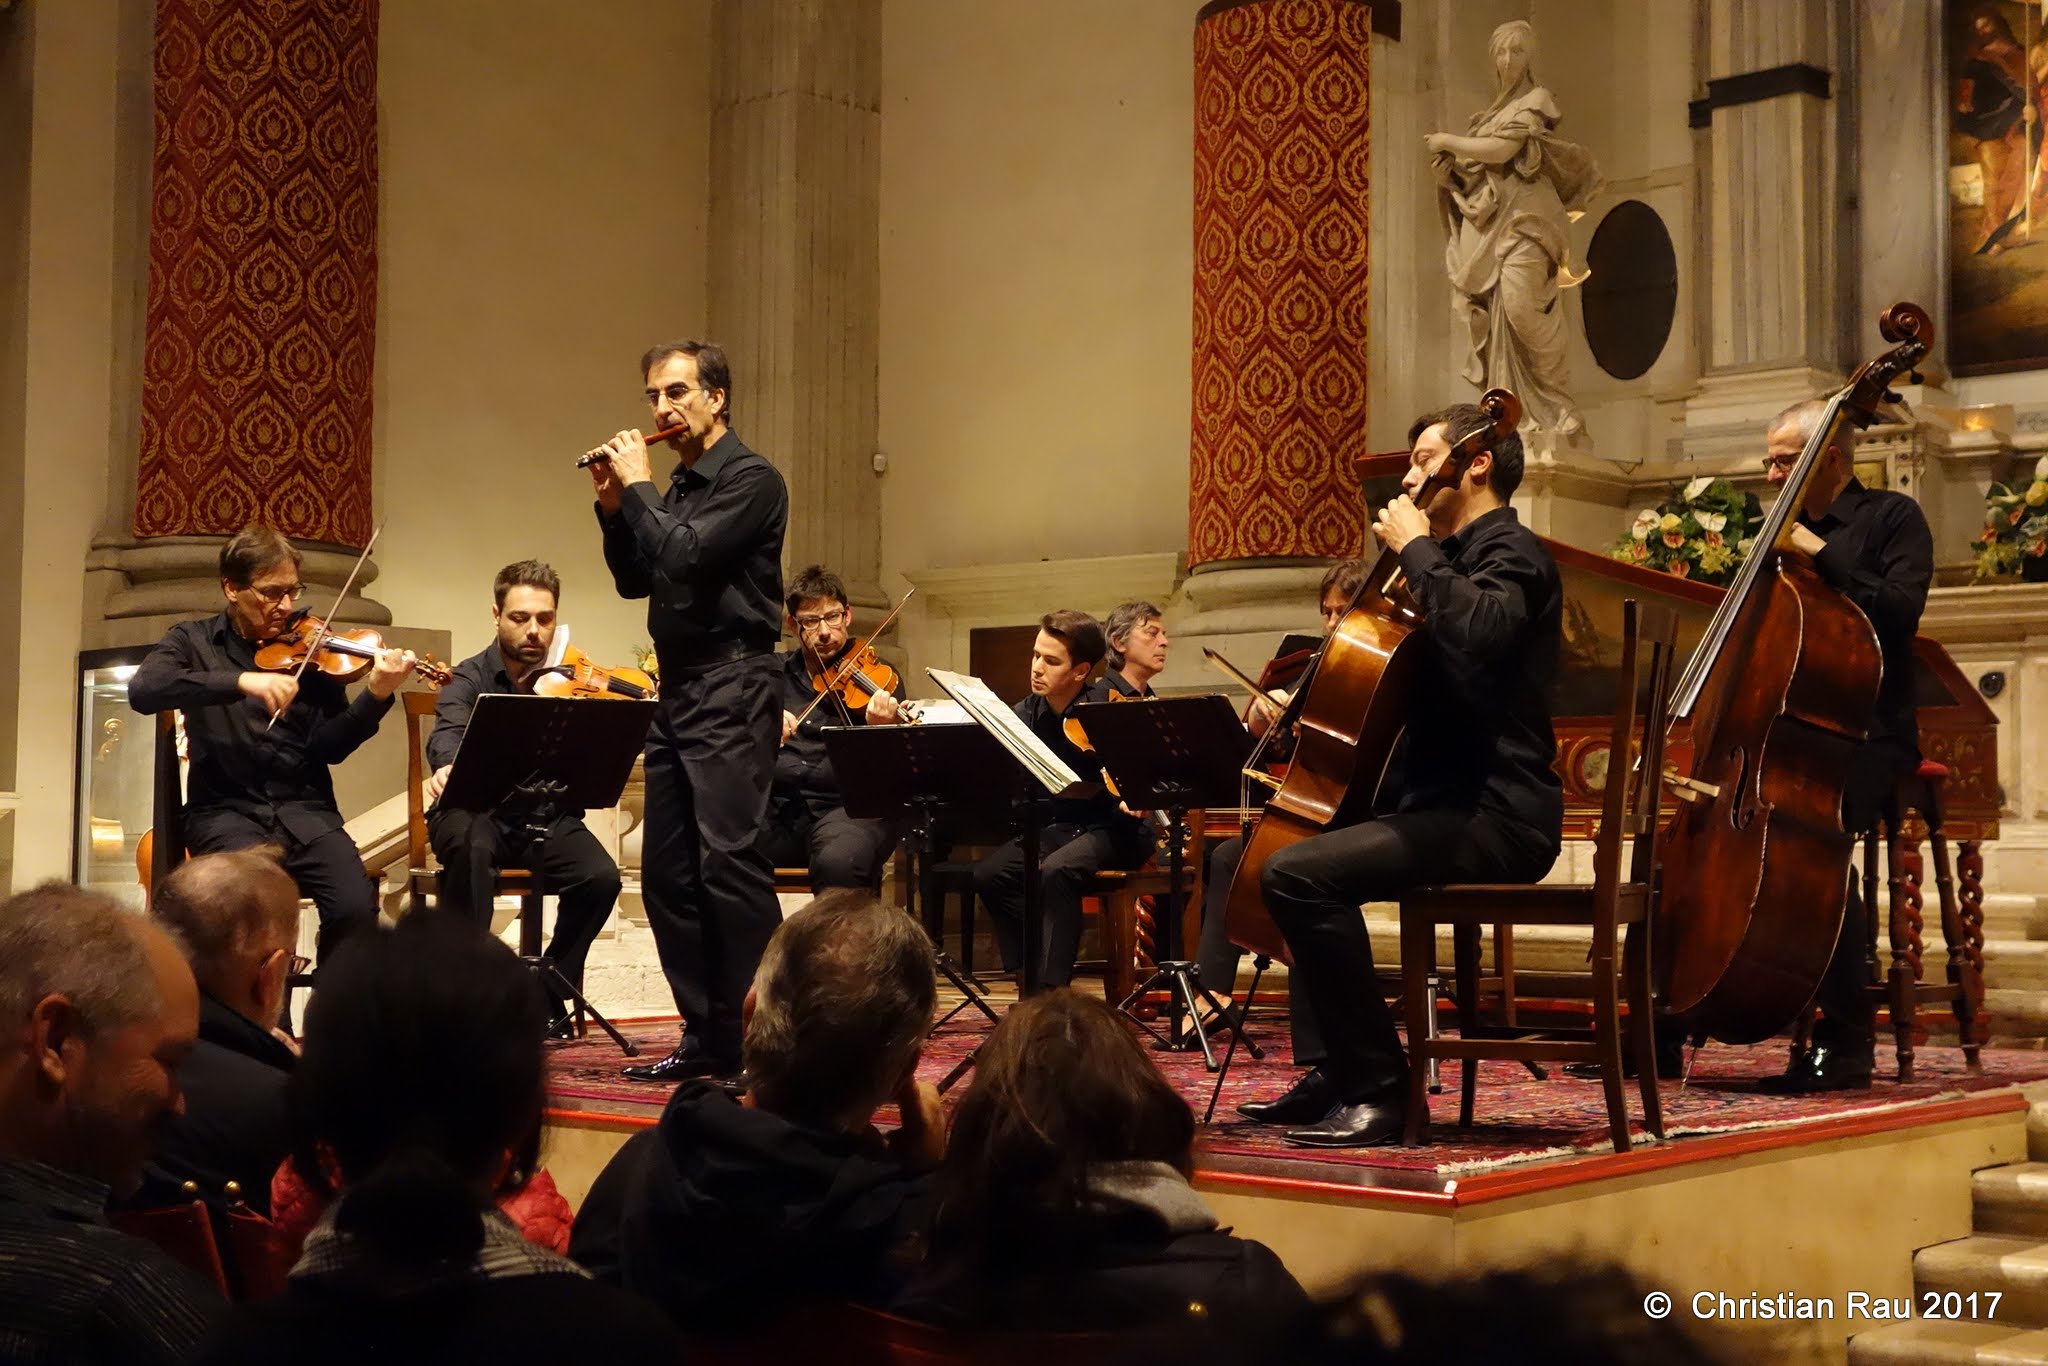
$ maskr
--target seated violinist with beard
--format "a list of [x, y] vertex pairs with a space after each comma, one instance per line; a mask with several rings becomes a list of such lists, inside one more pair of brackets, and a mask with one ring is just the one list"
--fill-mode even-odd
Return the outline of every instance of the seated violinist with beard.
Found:
[[876, 692], [859, 711], [850, 708], [837, 692], [818, 701], [819, 683], [841, 664], [853, 646], [853, 611], [842, 580], [821, 565], [804, 568], [792, 581], [785, 601], [790, 622], [798, 637], [798, 647], [781, 655], [782, 739], [759, 848], [776, 867], [806, 867], [814, 895], [831, 888], [878, 889], [884, 864], [902, 834], [894, 822], [848, 817], [825, 745], [824, 731], [841, 725], [894, 725], [903, 719], [901, 678], [891, 691]]

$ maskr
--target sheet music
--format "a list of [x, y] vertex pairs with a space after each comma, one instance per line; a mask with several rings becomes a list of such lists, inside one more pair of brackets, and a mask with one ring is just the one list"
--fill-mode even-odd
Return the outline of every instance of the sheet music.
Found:
[[927, 673], [973, 720], [996, 738], [1052, 795], [1060, 796], [1079, 786], [1093, 791], [1094, 784], [1087, 784], [1016, 715], [1015, 711], [974, 676], [928, 667]]

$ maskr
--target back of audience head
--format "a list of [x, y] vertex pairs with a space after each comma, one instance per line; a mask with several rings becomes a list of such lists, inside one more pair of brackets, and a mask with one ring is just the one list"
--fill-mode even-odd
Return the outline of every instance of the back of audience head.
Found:
[[299, 918], [299, 890], [272, 852], [259, 848], [195, 856], [175, 868], [153, 892], [150, 911], [181, 938], [199, 987], [253, 1021], [268, 1027], [280, 1015]]
[[49, 1163], [128, 1193], [138, 1185], [151, 1147], [162, 1126], [184, 1110], [176, 1070], [197, 1039], [198, 993], [180, 945], [168, 931], [102, 894], [51, 881], [0, 902], [0, 1026], [6, 1029], [0, 1063], [0, 1153]]
[[317, 1190], [330, 1186], [323, 1158], [331, 1158], [343, 1191], [335, 1229], [356, 1239], [373, 1261], [397, 1268], [466, 1261], [482, 1243], [484, 1213], [499, 1196], [524, 1184], [538, 1163], [544, 1092], [545, 1006], [526, 969], [504, 944], [449, 916], [414, 916], [395, 929], [359, 932], [324, 968], [307, 1013], [303, 1057], [292, 1079], [294, 1160], [300, 1174]]
[[1525, 1268], [1485, 1270], [1433, 1280], [1398, 1273], [1367, 1275], [1287, 1322], [1269, 1321], [1229, 1350], [1228, 1359], [1258, 1366], [1484, 1366], [1513, 1361], [1560, 1361], [1586, 1366], [1720, 1366], [1740, 1359], [1728, 1333], [1646, 1314], [1642, 1307], [1650, 1287], [1621, 1266], [1566, 1259]]
[[828, 1127], [857, 1128], [908, 1081], [916, 1066], [936, 1003], [934, 959], [928, 938], [911, 917], [886, 910], [864, 890], [840, 889], [821, 895], [778, 926], [761, 960], [750, 995], [742, 1052], [754, 1105], [787, 1119]]
[[1040, 1251], [1085, 1236], [1091, 1213], [1090, 1168], [1109, 1162], [1150, 1161], [1168, 1164], [1185, 1176], [1192, 1171], [1193, 1114], [1151, 1063], [1116, 1012], [1102, 1001], [1062, 988], [1021, 1000], [997, 1023], [982, 1048], [971, 1085], [955, 1112], [941, 1175], [933, 1243], [970, 1263], [1036, 1259]]

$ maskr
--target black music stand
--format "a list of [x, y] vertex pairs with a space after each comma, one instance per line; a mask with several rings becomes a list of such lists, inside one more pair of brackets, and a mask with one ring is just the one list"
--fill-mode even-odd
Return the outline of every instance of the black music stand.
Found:
[[[924, 925], [924, 875], [935, 852], [935, 832], [940, 811], [1007, 824], [1014, 796], [989, 777], [1012, 768], [999, 745], [981, 726], [966, 724], [931, 725], [867, 725], [828, 728], [823, 733], [826, 750], [839, 781], [844, 810], [855, 819], [909, 819], [910, 829], [905, 841], [907, 913]], [[933, 943], [938, 969], [962, 993], [962, 1000], [936, 1022], [941, 1026], [972, 1004], [993, 1023], [997, 1017], [981, 989], [961, 972], [940, 939]], [[1032, 890], [1027, 880], [1027, 921], [1033, 913]]]
[[[1168, 816], [1169, 903], [1177, 914], [1183, 895], [1188, 813], [1193, 808], [1234, 805], [1252, 742], [1229, 699], [1217, 693], [1078, 705], [1073, 711], [1125, 805], [1134, 810], [1163, 810]], [[1244, 1035], [1239, 1018], [1200, 980], [1196, 963], [1185, 958], [1155, 962], [1154, 971], [1117, 1007], [1168, 1049], [1200, 1048], [1209, 1072], [1220, 1068], [1200, 1019], [1204, 1002], [1255, 1058], [1263, 1052]], [[1169, 1032], [1163, 1035], [1132, 1011], [1138, 1000], [1161, 986], [1169, 991]]]
[[[478, 697], [438, 804], [450, 808], [496, 813], [510, 805], [532, 843], [532, 893], [536, 906], [544, 904], [546, 847], [550, 828], [563, 810], [602, 809], [616, 805], [642, 746], [656, 705], [653, 699], [550, 698], [523, 694], [486, 694]], [[541, 950], [537, 916], [530, 923], [522, 918], [520, 957], [555, 1000], [570, 1000], [579, 1031], [584, 1017], [596, 1022], [627, 1057], [638, 1056], [638, 1047], [619, 1032]]]

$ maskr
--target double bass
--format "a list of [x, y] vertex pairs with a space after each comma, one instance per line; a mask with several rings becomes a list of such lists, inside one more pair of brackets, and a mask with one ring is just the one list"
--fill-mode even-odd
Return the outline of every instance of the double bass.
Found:
[[[1292, 763], [1249, 832], [1226, 902], [1226, 927], [1231, 941], [1252, 952], [1289, 960], [1287, 947], [1260, 894], [1260, 875], [1271, 856], [1292, 844], [1356, 822], [1368, 816], [1387, 762], [1412, 708], [1415, 675], [1428, 645], [1420, 636], [1424, 622], [1406, 588], [1398, 553], [1386, 548], [1351, 599], [1340, 621], [1309, 661], [1302, 685], [1268, 735], [1293, 726], [1297, 741]], [[1470, 463], [1516, 430], [1523, 406], [1511, 391], [1493, 388], [1479, 400], [1490, 421], [1458, 439], [1413, 499], [1425, 513], [1439, 493], [1459, 485]]]
[[1661, 848], [1660, 890], [1653, 919], [1653, 971], [1661, 1008], [1698, 1032], [1737, 1043], [1760, 1041], [1788, 1027], [1818, 987], [1840, 933], [1854, 833], [1841, 829], [1843, 789], [1850, 758], [1865, 736], [1884, 667], [1876, 632], [1860, 608], [1826, 584], [1792, 544], [1792, 530], [1822, 456], [1848, 424], [1870, 425], [1892, 382], [1926, 355], [1934, 332], [1925, 310], [1902, 301], [1881, 316], [1880, 332], [1895, 347], [1866, 363], [1830, 401], [1670, 699], [1671, 721], [1690, 720], [1694, 759], [1689, 775], [1664, 775], [1681, 799], [1677, 822]]

